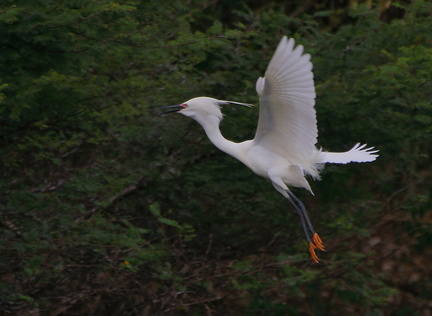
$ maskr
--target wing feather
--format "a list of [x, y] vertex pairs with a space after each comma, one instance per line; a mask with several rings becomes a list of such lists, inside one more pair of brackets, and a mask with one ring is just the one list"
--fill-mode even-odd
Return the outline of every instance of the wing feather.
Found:
[[295, 47], [295, 40], [283, 37], [272, 58], [265, 73], [265, 77], [258, 79], [256, 86], [257, 91], [260, 97], [260, 111], [257, 130], [254, 140], [255, 144], [277, 153], [292, 163], [307, 168], [312, 161], [318, 136], [315, 109], [315, 92], [312, 69], [313, 67], [308, 54], [303, 54], [303, 46], [299, 45]]

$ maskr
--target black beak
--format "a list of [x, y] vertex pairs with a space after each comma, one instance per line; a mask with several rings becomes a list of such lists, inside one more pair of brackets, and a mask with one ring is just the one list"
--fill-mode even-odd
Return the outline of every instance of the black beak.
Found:
[[174, 112], [177, 112], [185, 108], [181, 105], [172, 105], [170, 106], [165, 106], [161, 108], [161, 110], [165, 111], [160, 114], [166, 114]]

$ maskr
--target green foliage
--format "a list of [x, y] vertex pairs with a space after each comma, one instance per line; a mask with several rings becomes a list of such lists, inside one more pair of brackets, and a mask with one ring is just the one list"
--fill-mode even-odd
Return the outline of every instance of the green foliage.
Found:
[[[345, 3], [297, 5], [278, 1], [93, 1], [57, 1], [3, 0], [0, 5], [0, 121], [1, 188], [0, 209], [0, 311], [11, 314], [94, 315], [202, 315], [207, 313], [245, 315], [335, 315], [354, 313], [363, 315], [422, 314], [432, 293], [428, 257], [432, 244], [430, 231], [431, 183], [432, 63], [432, 6], [428, 1], [394, 2], [387, 8]], [[321, 147], [332, 150], [347, 149], [359, 140], [378, 147], [381, 157], [372, 164], [325, 167], [323, 181], [312, 184], [316, 196], [295, 192], [304, 200], [329, 252], [320, 254], [322, 265], [311, 264], [296, 214], [272, 187], [238, 162], [214, 149], [197, 124], [181, 117], [160, 117], [156, 108], [203, 95], [256, 103], [255, 79], [262, 74], [282, 34], [295, 37], [312, 56], [318, 96], [317, 105]], [[253, 138], [258, 109], [227, 108], [222, 128], [227, 137], [236, 141]]]

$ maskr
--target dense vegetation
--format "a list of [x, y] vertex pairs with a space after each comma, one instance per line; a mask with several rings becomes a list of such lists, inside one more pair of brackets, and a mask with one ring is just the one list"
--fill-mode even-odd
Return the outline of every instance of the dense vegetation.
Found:
[[[31, 315], [347, 315], [430, 315], [432, 291], [430, 260], [432, 252], [432, 102], [432, 4], [427, 1], [382, 1], [377, 4], [354, 1], [297, 2], [232, 0], [118, 1], [2, 0], [0, 6], [0, 185], [0, 314]], [[293, 209], [270, 184], [212, 146], [197, 123], [178, 115], [160, 117], [158, 108], [203, 95], [258, 104], [254, 81], [262, 75], [282, 34], [294, 37], [312, 54], [317, 92], [317, 108], [320, 147], [331, 150], [348, 150], [355, 142], [365, 142], [380, 149], [380, 157], [375, 163], [343, 166], [327, 165], [321, 182], [311, 183], [315, 197], [302, 190], [294, 191], [304, 202], [327, 248], [320, 264], [313, 264], [308, 255], [299, 220]], [[239, 141], [253, 137], [259, 110], [227, 107], [222, 129], [227, 138]]]

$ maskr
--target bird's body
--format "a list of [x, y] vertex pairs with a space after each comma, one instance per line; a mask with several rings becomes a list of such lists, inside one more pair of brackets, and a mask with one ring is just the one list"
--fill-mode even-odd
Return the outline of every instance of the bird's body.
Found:
[[233, 104], [249, 106], [248, 104], [205, 97], [194, 98], [179, 105], [164, 107], [172, 112], [176, 111], [194, 119], [203, 127], [209, 139], [216, 147], [240, 161], [258, 175], [269, 179], [275, 188], [279, 192], [293, 204], [299, 214], [309, 245], [309, 249], [313, 259], [318, 263], [318, 258], [315, 253], [315, 249], [325, 250], [321, 240], [314, 230], [308, 216], [304, 206], [293, 194], [287, 186], [292, 186], [306, 189], [312, 193], [311, 188], [305, 176], [310, 176], [315, 179], [319, 179], [319, 172], [326, 163], [370, 162], [378, 157], [372, 149], [359, 144], [355, 145], [350, 151], [339, 153], [326, 152], [316, 148], [318, 134], [316, 121], [315, 104], [315, 93], [310, 55], [303, 53], [303, 46], [294, 47], [294, 40], [283, 37], [268, 67], [264, 77], [258, 79], [256, 89], [260, 99], [260, 111], [255, 139], [237, 143], [225, 139], [220, 132], [219, 125], [223, 117], [219, 106], [226, 104]]
[[[221, 133], [219, 127], [220, 121], [207, 118], [203, 121], [196, 119], [203, 127], [209, 139], [216, 147], [240, 161], [252, 170], [256, 174], [263, 177], [271, 179], [274, 175], [278, 175], [282, 178], [284, 182], [292, 186], [298, 187], [302, 187], [311, 191], [310, 187], [303, 174], [299, 175], [298, 170], [285, 158], [276, 152], [258, 144], [256, 140], [249, 140], [239, 143], [232, 142], [224, 138]], [[196, 101], [202, 103], [205, 98], [196, 98]], [[215, 100], [205, 100], [212, 102]]]

